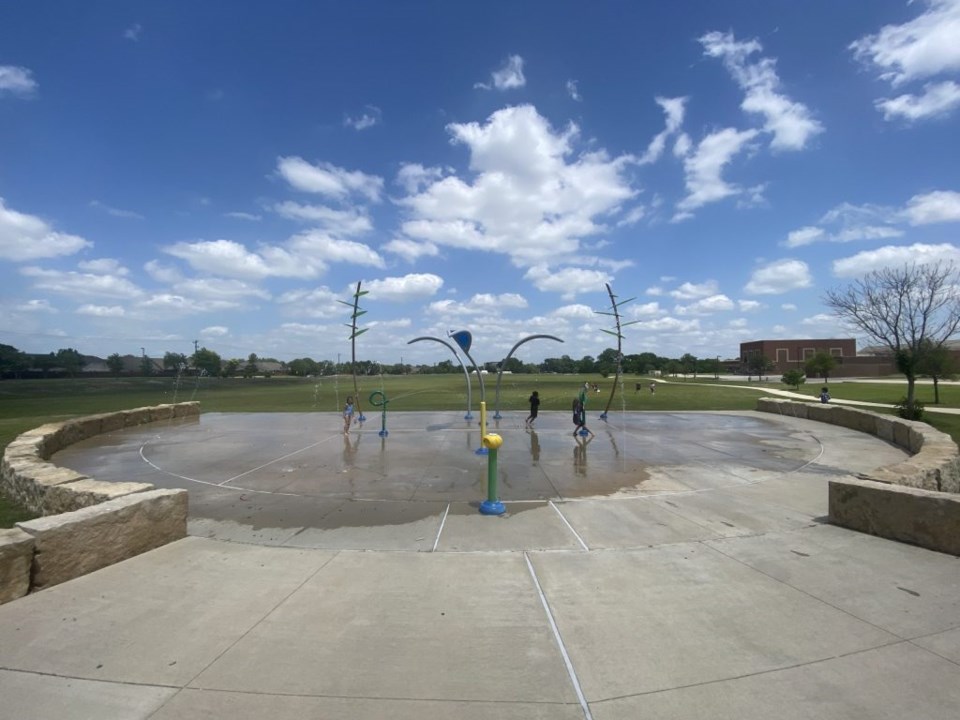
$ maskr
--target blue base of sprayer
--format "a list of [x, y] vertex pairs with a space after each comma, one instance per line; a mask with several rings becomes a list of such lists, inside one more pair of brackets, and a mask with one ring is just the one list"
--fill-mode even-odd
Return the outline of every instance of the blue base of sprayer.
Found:
[[586, 437], [589, 434], [587, 430], [583, 429], [581, 430], [580, 430], [578, 434], [582, 437]]
[[469, 412], [466, 412], [468, 413], [464, 416], [464, 420], [471, 420], [473, 419], [473, 415]]
[[499, 411], [500, 410], [497, 410], [494, 415], [493, 418], [498, 420], [503, 418], [502, 417]]
[[378, 435], [381, 437], [386, 437], [390, 434], [389, 433], [386, 429], [379, 431]]
[[489, 453], [489, 449], [485, 447], [479, 447], [475, 452], [476, 455], [488, 455]]
[[506, 511], [505, 505], [499, 501], [484, 500], [480, 503], [479, 510], [481, 514], [488, 515], [503, 515]]
[[608, 417], [608, 414], [605, 412], [599, 416], [599, 419], [606, 421]]
[[357, 418], [357, 421], [361, 423], [366, 421], [366, 418], [361, 412]]

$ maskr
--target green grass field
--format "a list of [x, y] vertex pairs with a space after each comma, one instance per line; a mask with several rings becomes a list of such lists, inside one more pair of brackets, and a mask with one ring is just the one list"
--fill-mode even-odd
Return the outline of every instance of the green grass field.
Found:
[[[15, 436], [38, 425], [84, 415], [180, 401], [199, 400], [203, 412], [321, 412], [338, 413], [347, 396], [354, 393], [351, 377], [325, 378], [187, 378], [178, 382], [171, 378], [0, 380], [0, 453]], [[652, 396], [648, 389], [649, 378], [624, 377], [622, 395], [618, 391], [610, 410], [647, 411], [753, 410], [764, 388], [788, 389], [778, 383], [717, 383], [710, 377], [657, 379], [657, 391]], [[389, 411], [466, 410], [466, 392], [463, 374], [365, 377], [359, 380], [361, 407], [370, 415], [369, 395], [382, 390], [389, 399]], [[567, 411], [582, 382], [599, 383], [602, 392], [589, 395], [588, 411], [597, 412], [606, 407], [613, 381], [596, 376], [556, 375], [503, 375], [499, 408], [503, 411], [527, 411], [530, 391], [539, 391], [542, 411]], [[905, 383], [833, 383], [829, 384], [834, 398], [896, 404], [905, 394]], [[960, 416], [927, 414], [926, 421], [960, 441]], [[0, 527], [9, 527], [28, 516], [0, 496]], [[960, 407], [960, 386], [940, 386], [941, 407]], [[495, 376], [484, 376], [489, 411], [496, 409]], [[918, 386], [918, 399], [932, 406], [933, 387]], [[820, 383], [801, 384], [799, 392], [815, 397], [819, 393]], [[474, 382], [473, 393], [474, 413], [479, 405], [480, 389]]]

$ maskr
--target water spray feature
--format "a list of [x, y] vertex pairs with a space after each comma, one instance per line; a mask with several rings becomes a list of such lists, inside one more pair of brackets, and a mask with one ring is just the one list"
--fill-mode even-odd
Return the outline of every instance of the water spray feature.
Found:
[[617, 340], [616, 373], [611, 389], [611, 393], [604, 411], [599, 418], [603, 420], [607, 420], [609, 410], [618, 386], [619, 386], [622, 402], [625, 412], [625, 398], [623, 390], [622, 371], [622, 341], [623, 337], [622, 328], [639, 322], [638, 320], [625, 323], [622, 323], [619, 308], [635, 299], [631, 298], [618, 302], [609, 283], [605, 284], [611, 303], [611, 311], [594, 311], [598, 314], [612, 316], [615, 320], [615, 330], [601, 329], [605, 333], [615, 336]]
[[356, 338], [368, 330], [369, 328], [358, 329], [357, 323], [357, 319], [368, 311], [359, 309], [359, 298], [370, 291], [361, 291], [362, 281], [358, 281], [353, 297], [353, 303], [339, 300], [337, 301], [352, 308], [351, 323], [345, 325], [351, 329], [351, 333], [349, 337], [351, 341], [351, 373], [353, 378], [354, 394], [354, 398], [356, 403], [357, 421], [363, 423], [366, 419], [359, 404], [359, 392], [356, 369]]

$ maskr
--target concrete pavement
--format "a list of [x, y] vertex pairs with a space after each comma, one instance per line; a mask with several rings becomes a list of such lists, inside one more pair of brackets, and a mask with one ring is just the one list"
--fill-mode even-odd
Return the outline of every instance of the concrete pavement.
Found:
[[[749, 413], [676, 414], [659, 418], [622, 417], [590, 444], [585, 463], [563, 415], [541, 417], [536, 461], [526, 432], [512, 419], [504, 424], [507, 516], [481, 518], [475, 507], [484, 460], [473, 454], [458, 423], [411, 437], [430, 448], [416, 465], [390, 444], [382, 454], [375, 428], [364, 428], [357, 449], [346, 457], [339, 436], [288, 456], [322, 438], [302, 417], [303, 438], [275, 418], [278, 437], [248, 440], [258, 450], [246, 457], [232, 419], [200, 418], [190, 448], [174, 426], [149, 442], [128, 432], [87, 448], [107, 472], [130, 472], [141, 449], [140, 472], [155, 479], [176, 472], [200, 501], [187, 539], [0, 607], [0, 717], [21, 718], [432, 718], [738, 718], [952, 718], [960, 702], [960, 559], [825, 525], [827, 479], [897, 461], [902, 452], [872, 437], [801, 420]], [[283, 459], [243, 476], [221, 457], [249, 466], [254, 455]], [[398, 486], [384, 486], [380, 473], [390, 478], [400, 458]], [[339, 482], [309, 484], [308, 479], [337, 476]], [[270, 523], [257, 525], [258, 503]], [[390, 442], [404, 437], [401, 419]]]

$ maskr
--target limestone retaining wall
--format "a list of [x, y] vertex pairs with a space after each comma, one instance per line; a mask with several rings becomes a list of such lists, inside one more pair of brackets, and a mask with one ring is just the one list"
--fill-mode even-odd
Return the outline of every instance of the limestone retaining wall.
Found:
[[102, 433], [147, 423], [199, 415], [199, 403], [189, 402], [94, 415], [41, 426], [20, 435], [8, 445], [0, 462], [0, 486], [14, 501], [42, 517], [17, 524], [17, 529], [0, 530], [0, 603], [93, 571], [186, 536], [187, 490], [157, 490], [147, 482], [103, 482], [47, 462], [54, 453], [74, 443]]
[[841, 405], [799, 402], [770, 398], [760, 398], [757, 410], [833, 424], [869, 433], [898, 446], [912, 455], [903, 462], [880, 468], [856, 478], [829, 481], [829, 519], [832, 524], [960, 556], [960, 451], [951, 437], [926, 424]]

